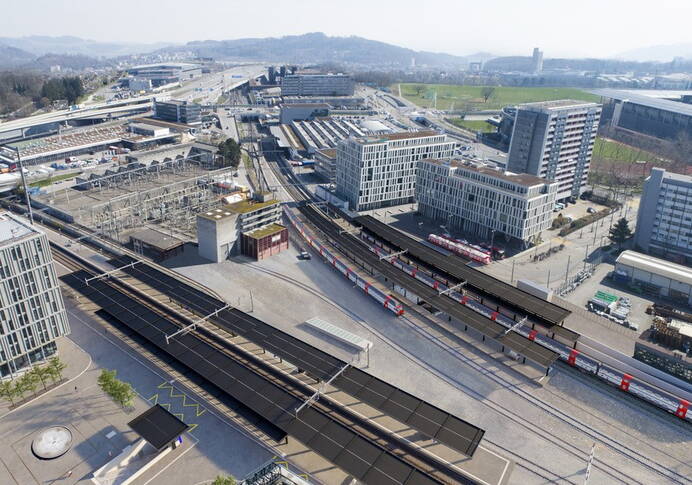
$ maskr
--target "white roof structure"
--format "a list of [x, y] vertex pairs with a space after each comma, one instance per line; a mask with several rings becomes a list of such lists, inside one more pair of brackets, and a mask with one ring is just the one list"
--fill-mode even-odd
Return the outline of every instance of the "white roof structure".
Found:
[[6, 243], [11, 243], [18, 240], [23, 237], [31, 234], [40, 233], [36, 229], [30, 226], [28, 221], [18, 217], [8, 212], [0, 212], [0, 247]]
[[633, 268], [652, 273], [668, 278], [672, 280], [692, 285], [692, 270], [688, 267], [650, 256], [626, 249], [617, 259], [616, 263], [625, 265]]
[[304, 323], [324, 333], [333, 337], [341, 342], [357, 348], [362, 352], [366, 351], [372, 347], [372, 342], [365, 339], [318, 318], [311, 318]]

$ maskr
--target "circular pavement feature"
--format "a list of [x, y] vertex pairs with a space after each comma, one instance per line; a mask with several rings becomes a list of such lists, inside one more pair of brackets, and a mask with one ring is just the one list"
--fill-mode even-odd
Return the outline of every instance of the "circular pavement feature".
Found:
[[71, 447], [72, 441], [72, 433], [67, 427], [61, 426], [54, 426], [41, 431], [37, 437], [32, 442], [31, 448], [34, 454], [38, 457], [44, 459], [53, 459], [61, 456], [67, 452]]

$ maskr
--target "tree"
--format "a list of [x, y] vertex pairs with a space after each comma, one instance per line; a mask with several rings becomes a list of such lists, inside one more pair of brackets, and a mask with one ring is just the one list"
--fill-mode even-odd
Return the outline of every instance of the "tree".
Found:
[[485, 101], [483, 102], [487, 102], [490, 98], [494, 96], [496, 88], [491, 86], [486, 86], [481, 88], [481, 95]]
[[608, 238], [619, 247], [628, 239], [632, 236], [632, 232], [629, 227], [627, 219], [623, 217], [617, 221], [615, 225], [611, 229]]
[[38, 380], [35, 374], [30, 370], [22, 375], [19, 379], [24, 390], [29, 391], [35, 396], [38, 383]]
[[55, 382], [62, 379], [62, 374], [63, 370], [68, 366], [57, 357], [50, 358], [50, 360], [47, 367], [50, 373], [51, 379]]
[[32, 370], [38, 381], [40, 381], [45, 390], [47, 388], [46, 383], [50, 376], [50, 372], [47, 367], [43, 366], [35, 366]]
[[236, 481], [234, 477], [230, 476], [226, 476], [218, 475], [214, 480], [211, 485], [236, 485]]
[[26, 385], [26, 381], [22, 378], [23, 376], [18, 379], [11, 381], [14, 382], [14, 390], [15, 396], [19, 396], [22, 400], [24, 398], [24, 394], [27, 390]]
[[133, 405], [135, 393], [130, 384], [119, 380], [115, 377], [117, 371], [104, 369], [99, 376], [97, 380], [99, 387], [115, 401], [123, 407], [128, 407]]
[[420, 84], [416, 84], [418, 85], [414, 85], [413, 88], [417, 96], [420, 97], [424, 90], [425, 90], [425, 86]]
[[14, 400], [17, 396], [15, 385], [13, 380], [4, 380], [0, 382], [0, 397], [6, 400], [10, 401], [11, 405], [14, 406]]
[[224, 166], [229, 166], [237, 168], [240, 162], [241, 158], [241, 149], [239, 144], [232, 138], [227, 138], [224, 142], [220, 143], [218, 147], [220, 154], [223, 158]]
[[107, 394], [111, 395], [115, 387], [116, 377], [116, 371], [104, 369], [101, 372], [97, 380], [99, 387]]

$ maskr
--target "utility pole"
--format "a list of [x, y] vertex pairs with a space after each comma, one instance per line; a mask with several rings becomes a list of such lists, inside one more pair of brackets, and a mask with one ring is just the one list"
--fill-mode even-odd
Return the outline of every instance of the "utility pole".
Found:
[[13, 147], [12, 146], [12, 150], [16, 152], [17, 158], [17, 163], [20, 171], [23, 189], [24, 190], [25, 200], [27, 206], [29, 219], [31, 225], [34, 226], [33, 214], [26, 178], [23, 166], [21, 159], [20, 152], [19, 148]]
[[565, 279], [565, 283], [566, 285], [569, 276], [569, 272], [571, 256], [572, 255], [568, 255], [567, 268], [566, 267]]
[[515, 269], [516, 259], [513, 259], [512, 263], [512, 267], [510, 283], [513, 283], [514, 279], [514, 273]]
[[591, 471], [592, 466], [594, 458], [596, 445], [595, 442], [592, 446], [591, 451], [587, 460], [587, 464], [585, 476], [584, 481], [584, 485], [587, 485], [590, 477]]

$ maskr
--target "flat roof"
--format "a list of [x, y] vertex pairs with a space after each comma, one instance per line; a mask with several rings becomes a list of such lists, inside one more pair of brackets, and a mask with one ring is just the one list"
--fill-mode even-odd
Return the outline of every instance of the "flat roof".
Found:
[[6, 212], [0, 212], [0, 246], [13, 242], [28, 235], [35, 234], [40, 234], [40, 232], [29, 225], [28, 221], [15, 215], [5, 211]]
[[177, 247], [183, 244], [183, 241], [175, 237], [166, 234], [157, 230], [149, 228], [146, 228], [131, 234], [130, 233], [130, 238], [139, 240], [162, 251], [166, 251]]
[[285, 229], [285, 226], [275, 223], [269, 225], [246, 233], [244, 235], [251, 238], [256, 239], [260, 239], [272, 235], [279, 233]]
[[626, 250], [619, 255], [616, 262], [622, 264], [644, 271], [650, 272], [658, 275], [666, 277], [672, 280], [692, 285], [692, 270], [688, 267], [674, 263], [630, 250]]
[[156, 404], [129, 422], [128, 426], [140, 436], [158, 450], [162, 449], [171, 443], [188, 429], [188, 425], [158, 404]]
[[274, 205], [278, 205], [279, 201], [275, 199], [270, 200], [262, 202], [249, 199], [225, 206], [226, 210], [234, 213], [243, 214], [256, 211]]
[[317, 153], [319, 153], [326, 157], [331, 159], [335, 159], [337, 150], [334, 148], [326, 148], [328, 149], [323, 149], [317, 150]]
[[[688, 116], [692, 116], [692, 105], [651, 96], [644, 91], [640, 93], [634, 90], [600, 89], [589, 91], [599, 96], [621, 101], [629, 102], [674, 113], [681, 114]], [[692, 95], [692, 91], [690, 91], [689, 95]]]
[[202, 213], [198, 214], [198, 216], [213, 221], [225, 219], [232, 216], [237, 214], [228, 210], [224, 207], [225, 208], [218, 208]]
[[529, 187], [551, 183], [551, 181], [529, 174], [519, 174], [510, 172], [506, 172], [486, 167], [479, 167], [457, 160], [424, 159], [420, 162], [427, 162], [442, 166], [448, 166], [467, 170], [490, 176], [499, 179], [505, 180], [520, 185]]
[[562, 100], [555, 100], [524, 103], [517, 105], [518, 108], [533, 108], [545, 110], [559, 110], [565, 108], [577, 108], [598, 106], [598, 103], [568, 99], [564, 99]]
[[281, 109], [292, 108], [310, 108], [308, 107], [317, 108], [329, 108], [330, 105], [326, 103], [288, 103], [286, 104], [281, 104], [280, 107]]
[[410, 132], [391, 133], [378, 135], [366, 135], [355, 138], [356, 141], [360, 143], [380, 143], [388, 141], [394, 141], [399, 140], [420, 138], [432, 136], [443, 135], [443, 133], [432, 130], [420, 130], [422, 131]]

